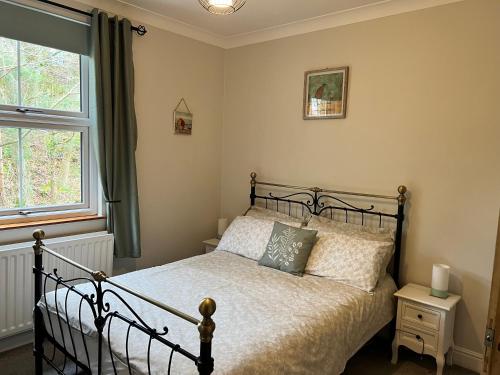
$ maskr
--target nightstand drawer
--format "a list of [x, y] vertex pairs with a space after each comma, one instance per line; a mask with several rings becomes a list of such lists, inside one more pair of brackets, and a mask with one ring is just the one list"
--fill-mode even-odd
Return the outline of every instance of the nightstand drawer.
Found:
[[417, 330], [412, 327], [406, 325], [402, 325], [399, 331], [399, 343], [411, 349], [417, 353], [422, 353], [422, 349], [425, 349], [423, 353], [436, 352], [437, 348], [438, 339], [437, 334], [435, 334]]
[[440, 320], [441, 316], [439, 312], [429, 309], [423, 307], [409, 302], [403, 302], [402, 311], [402, 319], [410, 323], [415, 326], [429, 329], [433, 330], [438, 331], [440, 326]]

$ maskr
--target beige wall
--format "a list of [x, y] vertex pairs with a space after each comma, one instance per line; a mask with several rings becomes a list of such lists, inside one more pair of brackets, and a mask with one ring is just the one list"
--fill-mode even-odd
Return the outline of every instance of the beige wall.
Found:
[[[162, 264], [201, 253], [201, 241], [214, 236], [220, 209], [220, 161], [223, 91], [223, 50], [182, 36], [148, 26], [148, 33], [146, 37], [134, 40], [134, 56], [136, 87], [135, 101], [139, 133], [138, 148], [136, 153], [138, 176], [142, 247], [143, 256], [136, 262], [139, 268]], [[173, 110], [181, 98], [185, 98], [194, 115], [192, 136], [173, 135]]]
[[[136, 152], [141, 228], [142, 257], [138, 259], [115, 259], [115, 274], [135, 269], [159, 265], [202, 253], [201, 241], [214, 237], [220, 212], [221, 138], [224, 86], [224, 51], [219, 48], [151, 26], [147, 21], [153, 21], [161, 24], [161, 17], [115, 0], [80, 0], [84, 4], [132, 19], [132, 24], [145, 24], [148, 31], [145, 37], [134, 37], [133, 47], [135, 74], [135, 104], [138, 128], [138, 147]], [[183, 96], [194, 114], [192, 136], [173, 135], [173, 110]], [[77, 4], [70, 0], [62, 0], [69, 4]], [[80, 8], [89, 8], [81, 3]]]
[[[248, 206], [249, 172], [255, 170], [263, 179], [299, 184], [327, 186], [394, 194], [398, 184], [406, 184], [410, 191], [405, 254], [402, 267], [404, 280], [430, 284], [432, 263], [445, 262], [453, 267], [452, 290], [464, 296], [458, 310], [455, 339], [457, 344], [481, 353], [490, 283], [500, 196], [500, 73], [500, 50], [498, 46], [500, 4], [496, 1], [470, 0], [459, 3], [225, 51], [225, 90], [222, 165], [222, 213], [232, 217]], [[303, 72], [307, 70], [347, 65], [351, 68], [347, 118], [343, 120], [302, 121]]]

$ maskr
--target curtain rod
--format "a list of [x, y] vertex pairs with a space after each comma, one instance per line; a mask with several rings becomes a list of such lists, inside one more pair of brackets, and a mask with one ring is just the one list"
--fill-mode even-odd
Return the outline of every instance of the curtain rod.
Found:
[[[40, 2], [47, 4], [64, 9], [70, 11], [84, 15], [91, 17], [92, 15], [93, 14], [79, 9], [62, 4], [53, 1], [47, 0], [37, 0]], [[136, 32], [139, 36], [144, 36], [147, 32], [145, 26], [141, 25], [137, 26], [132, 26], [131, 29]]]

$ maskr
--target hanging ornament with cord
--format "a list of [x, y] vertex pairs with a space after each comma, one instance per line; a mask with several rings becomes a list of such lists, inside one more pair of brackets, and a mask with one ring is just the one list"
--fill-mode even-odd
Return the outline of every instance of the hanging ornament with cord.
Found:
[[222, 15], [228, 15], [234, 13], [246, 4], [246, 0], [198, 0], [201, 5], [208, 11], [213, 14]]

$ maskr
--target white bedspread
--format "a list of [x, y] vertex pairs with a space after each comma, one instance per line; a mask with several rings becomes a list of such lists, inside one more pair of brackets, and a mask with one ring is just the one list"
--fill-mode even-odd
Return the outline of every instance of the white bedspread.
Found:
[[[213, 317], [216, 324], [213, 342], [213, 355], [215, 362], [215, 374], [338, 374], [342, 372], [347, 361], [363, 344], [392, 319], [395, 313], [393, 294], [395, 287], [393, 280], [387, 276], [372, 294], [319, 277], [307, 275], [300, 277], [257, 265], [255, 261], [222, 251], [214, 252], [158, 267], [142, 270], [112, 278], [116, 281], [200, 319], [197, 309], [199, 302], [205, 297], [211, 297], [217, 302], [217, 310]], [[124, 292], [119, 292], [150, 326], [160, 329], [165, 326], [169, 327], [168, 339], [197, 355], [199, 351], [199, 338], [196, 326], [181, 320]], [[130, 362], [135, 373], [148, 373], [146, 356], [149, 337], [132, 328], [129, 340]], [[125, 340], [128, 327], [114, 318], [111, 327], [111, 346], [117, 362], [126, 362]], [[167, 374], [170, 349], [153, 341], [151, 352], [151, 374]], [[197, 374], [195, 364], [179, 354], [174, 354], [171, 374]], [[69, 325], [79, 330], [78, 313], [79, 299], [72, 293], [68, 305]], [[84, 309], [82, 315], [84, 332], [95, 345], [96, 330], [89, 309]], [[46, 298], [54, 328], [59, 332], [55, 310], [54, 294], [50, 293]], [[117, 310], [137, 321], [116, 299], [108, 295], [107, 299], [112, 311]], [[64, 289], [59, 289], [57, 302], [59, 313], [65, 316]], [[79, 360], [84, 358], [83, 346], [75, 339]], [[44, 300], [40, 302], [48, 328], [48, 316], [45, 312]], [[106, 326], [104, 330], [104, 349], [108, 347]], [[84, 283], [77, 288], [83, 291], [92, 291]], [[71, 347], [66, 331], [66, 346]]]

